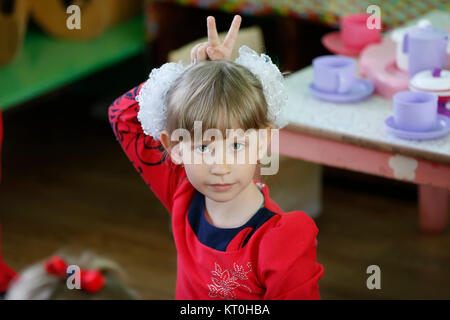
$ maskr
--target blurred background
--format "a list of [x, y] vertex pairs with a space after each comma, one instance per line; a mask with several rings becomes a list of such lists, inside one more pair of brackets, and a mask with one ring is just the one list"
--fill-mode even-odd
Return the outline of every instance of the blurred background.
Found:
[[[189, 60], [190, 48], [207, 36], [206, 17], [213, 14], [222, 40], [235, 14], [242, 15], [241, 29], [234, 55], [242, 43], [268, 55], [281, 71], [295, 72], [311, 64], [312, 58], [330, 53], [321, 43], [322, 36], [338, 29], [339, 17], [351, 13], [364, 12], [370, 2], [362, 1], [211, 0], [207, 1], [81, 0], [0, 0], [0, 111], [1, 180], [0, 188], [1, 253], [6, 264], [17, 271], [51, 254], [62, 247], [75, 246], [91, 249], [118, 262], [130, 276], [129, 284], [146, 299], [173, 299], [176, 279], [176, 252], [169, 224], [169, 215], [135, 170], [116, 141], [108, 121], [107, 110], [114, 99], [146, 80], [150, 71], [168, 61]], [[417, 214], [417, 185], [282, 157], [278, 175], [264, 177], [272, 197], [284, 211], [303, 210], [314, 218], [319, 229], [317, 259], [326, 269], [319, 283], [322, 299], [450, 299], [450, 234], [448, 230], [432, 235], [419, 232]], [[384, 32], [435, 9], [450, 11], [448, 1], [370, 1], [382, 7]], [[381, 266], [381, 290], [369, 290], [366, 285], [368, 265]], [[81, 9], [81, 29], [68, 29], [67, 22], [73, 13], [65, 10], [74, 3]]]

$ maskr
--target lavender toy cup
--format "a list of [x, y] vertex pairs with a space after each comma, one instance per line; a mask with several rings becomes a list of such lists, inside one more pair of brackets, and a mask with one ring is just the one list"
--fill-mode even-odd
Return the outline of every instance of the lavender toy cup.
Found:
[[404, 91], [395, 94], [393, 99], [394, 103], [394, 122], [399, 129], [409, 131], [427, 131], [431, 129], [436, 125], [437, 115], [438, 97], [434, 94], [423, 92]]
[[333, 55], [326, 55], [313, 59], [314, 79], [313, 84], [316, 89], [325, 92], [343, 94], [349, 92], [352, 87], [355, 76], [355, 61], [348, 57]]

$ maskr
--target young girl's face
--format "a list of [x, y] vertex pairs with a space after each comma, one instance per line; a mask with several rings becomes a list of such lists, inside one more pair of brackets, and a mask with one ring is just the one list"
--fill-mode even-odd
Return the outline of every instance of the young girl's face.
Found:
[[210, 199], [219, 202], [226, 202], [233, 199], [241, 192], [252, 182], [257, 164], [257, 148], [252, 148], [250, 138], [243, 136], [230, 139], [219, 139], [212, 141], [203, 141], [193, 142], [190, 147], [185, 144], [183, 154], [184, 161], [183, 162], [187, 176], [193, 186], [200, 192]]
[[184, 165], [187, 177], [192, 185], [200, 192], [210, 199], [217, 202], [226, 202], [232, 200], [252, 182], [258, 162], [267, 151], [272, 137], [274, 126], [269, 124], [268, 128], [243, 130], [239, 128], [237, 121], [233, 121], [233, 128], [229, 129], [224, 133], [217, 129], [209, 129], [204, 132], [200, 131], [202, 137], [195, 139], [195, 129], [193, 135], [188, 133], [185, 140], [178, 142], [171, 149], [169, 140], [174, 136], [165, 130], [161, 136], [161, 141], [166, 150], [170, 153], [173, 161]]
[[[227, 130], [224, 136], [219, 129], [209, 129], [202, 133], [201, 138], [186, 139], [178, 143], [177, 150], [174, 154], [176, 162], [184, 165], [187, 177], [193, 186], [200, 192], [210, 199], [217, 202], [226, 202], [232, 200], [252, 182], [258, 162], [266, 152], [270, 143], [273, 126], [261, 129], [250, 129], [245, 131], [239, 128], [235, 121], [232, 129]], [[168, 146], [167, 135], [161, 135], [163, 146]]]

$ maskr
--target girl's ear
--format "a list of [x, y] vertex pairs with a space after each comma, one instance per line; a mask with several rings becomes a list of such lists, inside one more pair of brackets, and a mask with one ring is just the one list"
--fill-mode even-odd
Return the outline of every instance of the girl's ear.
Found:
[[170, 135], [167, 130], [163, 130], [160, 135], [160, 140], [165, 150], [169, 153], [170, 153], [171, 146]]
[[168, 131], [164, 130], [161, 132], [160, 139], [161, 143], [166, 151], [170, 156], [170, 157], [174, 163], [179, 164], [183, 164], [182, 157], [181, 143], [179, 143], [173, 144], [171, 140], [170, 139], [170, 135]]
[[179, 142], [171, 148], [170, 155], [171, 158], [173, 162], [179, 165], [183, 164], [183, 157], [182, 148], [182, 144]]

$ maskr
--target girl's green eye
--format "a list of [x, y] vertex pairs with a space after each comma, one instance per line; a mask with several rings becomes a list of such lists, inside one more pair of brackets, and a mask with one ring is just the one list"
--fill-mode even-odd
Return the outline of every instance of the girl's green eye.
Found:
[[233, 150], [235, 151], [239, 151], [243, 149], [244, 145], [244, 144], [238, 142], [234, 142], [236, 143], [233, 143]]
[[197, 150], [202, 153], [206, 152], [208, 148], [208, 146], [204, 145], [199, 145], [201, 146], [197, 146], [196, 149]]

